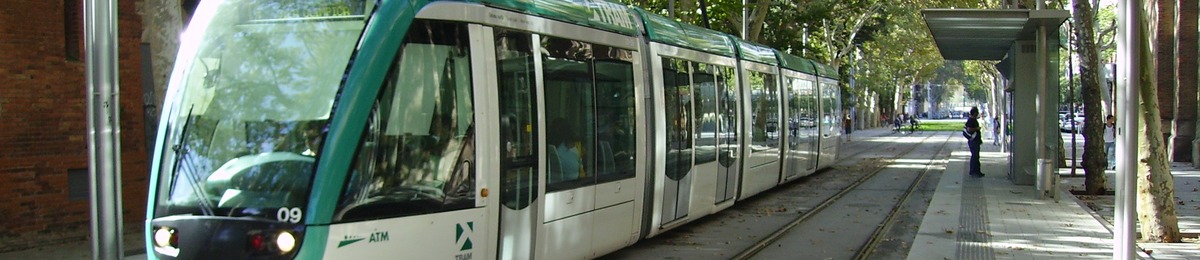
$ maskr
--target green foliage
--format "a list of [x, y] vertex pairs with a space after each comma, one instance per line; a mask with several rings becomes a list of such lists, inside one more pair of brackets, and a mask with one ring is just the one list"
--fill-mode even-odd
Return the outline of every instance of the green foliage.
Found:
[[965, 120], [961, 121], [924, 121], [920, 122], [919, 127], [921, 131], [944, 131], [955, 132], [962, 131], [965, 124]]
[[1096, 42], [1099, 49], [1099, 57], [1102, 65], [1106, 61], [1115, 61], [1116, 57], [1116, 44], [1115, 40], [1116, 34], [1116, 4], [1102, 6], [1096, 9], [1096, 32], [1099, 36]]
[[[927, 30], [920, 10], [927, 8], [994, 8], [999, 4], [975, 0], [946, 0], [938, 1], [916, 0], [798, 0], [792, 1], [748, 0], [746, 5], [750, 11], [750, 32], [754, 32], [753, 25], [762, 26], [761, 34], [749, 36], [749, 41], [760, 43], [782, 51], [838, 67], [843, 82], [848, 82], [851, 67], [855, 71], [856, 89], [843, 85], [843, 94], [870, 92], [879, 94], [879, 104], [890, 111], [894, 103], [896, 90], [920, 83], [951, 84], [966, 85], [968, 95], [979, 100], [986, 100], [986, 85], [974, 83], [981, 81], [976, 74], [964, 72], [961, 65], [951, 73], [941, 73], [934, 71], [943, 66], [943, 61]], [[699, 0], [674, 0], [675, 19], [702, 27], [707, 23], [711, 29], [740, 36], [743, 6], [740, 0], [706, 0], [707, 21], [702, 15]], [[620, 2], [640, 7], [650, 12], [669, 16], [668, 0], [615, 0]], [[910, 91], [901, 91], [901, 101], [909, 99]], [[762, 20], [754, 17], [762, 12], [766, 12]], [[983, 93], [983, 97], [975, 97], [979, 93]], [[944, 79], [935, 82], [939, 76]]]

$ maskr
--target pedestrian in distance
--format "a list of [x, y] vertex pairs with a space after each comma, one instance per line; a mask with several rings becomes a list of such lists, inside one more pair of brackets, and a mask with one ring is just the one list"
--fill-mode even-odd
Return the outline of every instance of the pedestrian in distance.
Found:
[[1115, 127], [1115, 117], [1112, 115], [1107, 115], [1104, 127], [1103, 139], [1105, 143], [1106, 150], [1106, 168], [1110, 170], [1115, 170], [1115, 132], [1116, 134]]
[[984, 175], [980, 169], [980, 147], [982, 143], [982, 137], [980, 133], [981, 128], [977, 118], [979, 115], [978, 107], [972, 107], [969, 113], [963, 132], [963, 136], [967, 138], [970, 151], [971, 154], [969, 164], [969, 175], [975, 177], [983, 177]]
[[846, 138], [846, 142], [851, 142], [851, 135], [853, 128], [853, 121], [850, 114], [846, 113], [844, 118], [843, 121], [843, 128]]
[[1001, 131], [1000, 122], [998, 118], [998, 116], [993, 116], [992, 120], [992, 124], [993, 132], [992, 130], [993, 138], [993, 145], [999, 145], [1001, 136]]

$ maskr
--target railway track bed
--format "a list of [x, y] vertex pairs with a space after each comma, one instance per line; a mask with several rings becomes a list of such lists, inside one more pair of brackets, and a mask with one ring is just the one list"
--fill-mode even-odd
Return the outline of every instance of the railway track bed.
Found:
[[[741, 202], [734, 207], [604, 257], [608, 259], [646, 258], [669, 259], [849, 259], [859, 257], [903, 259], [905, 255], [939, 179], [948, 154], [960, 145], [953, 136], [945, 133], [917, 133], [908, 135], [886, 135], [858, 141], [844, 147], [843, 156], [836, 166]], [[881, 143], [888, 143], [887, 148], [879, 149]]]

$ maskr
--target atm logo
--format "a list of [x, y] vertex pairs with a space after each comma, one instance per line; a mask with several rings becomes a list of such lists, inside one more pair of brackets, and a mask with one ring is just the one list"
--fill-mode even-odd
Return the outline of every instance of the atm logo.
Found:
[[353, 244], [361, 241], [366, 240], [370, 243], [383, 242], [389, 240], [389, 233], [386, 231], [380, 232], [376, 231], [364, 236], [350, 235], [344, 236], [343, 239], [339, 242], [337, 247], [339, 248]]
[[460, 223], [456, 224], [456, 234], [455, 239], [456, 245], [460, 246], [460, 252], [470, 250], [473, 248], [473, 244], [471, 240], [471, 236], [473, 235], [473, 221], [469, 221], [465, 223]]

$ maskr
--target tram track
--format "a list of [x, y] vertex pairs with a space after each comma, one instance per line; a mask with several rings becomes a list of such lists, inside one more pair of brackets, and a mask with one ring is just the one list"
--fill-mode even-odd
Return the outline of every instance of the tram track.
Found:
[[[778, 187], [740, 202], [733, 207], [703, 218], [659, 236], [644, 240], [633, 246], [605, 256], [600, 259], [635, 259], [656, 258], [679, 259], [728, 259], [751, 248], [757, 242], [782, 229], [799, 216], [811, 211], [836, 193], [844, 190], [867, 174], [895, 164], [903, 164], [900, 170], [912, 173], [900, 177], [916, 176], [916, 168], [923, 164], [905, 160], [912, 156], [915, 149], [925, 153], [933, 153], [939, 146], [936, 142], [948, 140], [939, 138], [945, 133], [925, 132], [912, 134], [878, 133], [856, 136], [855, 142], [841, 144], [839, 159], [833, 166], [789, 182]], [[776, 258], [789, 259], [804, 258], [849, 259], [854, 255], [847, 249], [839, 250], [833, 258], [814, 256], [835, 246], [862, 244], [869, 230], [874, 228], [879, 221], [849, 224], [853, 230], [832, 230], [827, 225], [823, 231], [813, 227], [828, 220], [819, 219], [799, 225], [788, 237], [806, 234], [817, 240], [839, 239], [850, 233], [861, 239], [850, 242], [818, 242], [826, 245], [817, 246], [795, 241], [782, 243], [782, 248], [796, 248], [801, 251], [795, 254], [768, 256], [771, 251], [779, 251], [775, 244], [769, 247], [766, 254], [748, 255], [755, 258]], [[912, 241], [910, 236], [894, 228], [889, 234], [910, 237], [884, 239], [876, 256], [891, 254], [890, 248], [899, 248]], [[911, 212], [924, 211], [919, 199], [932, 193], [918, 191], [905, 210]], [[834, 205], [832, 212], [866, 209], [860, 205]], [[879, 204], [866, 213], [886, 212], [893, 204], [869, 202]], [[904, 180], [892, 181], [889, 177], [866, 183], [866, 188], [880, 187], [879, 180], [900, 183]], [[912, 216], [900, 217], [897, 226], [912, 225]], [[853, 215], [837, 216], [846, 220], [859, 221], [859, 212], [847, 212]], [[893, 188], [888, 183], [883, 189], [902, 190], [906, 185]], [[937, 182], [936, 171], [925, 182]], [[895, 176], [894, 169], [882, 175]], [[922, 184], [921, 190], [926, 191], [931, 187]], [[861, 196], [861, 191], [850, 196]]]
[[870, 259], [871, 255], [879, 245], [887, 236], [886, 236], [896, 222], [896, 218], [912, 196], [918, 189], [920, 185], [929, 174], [932, 168], [935, 164], [934, 159], [940, 156], [946, 150], [947, 142], [943, 142], [941, 148], [931, 158], [925, 165], [921, 172], [909, 186], [897, 203], [893, 207], [885, 219], [875, 230], [871, 235], [869, 240], [860, 249], [855, 255], [854, 259], [859, 260]]
[[[776, 243], [787, 235], [798, 226], [818, 215], [823, 213], [832, 205], [840, 201], [848, 194], [859, 189], [861, 185], [878, 176], [882, 172], [889, 167], [885, 166], [877, 166], [844, 188], [786, 224], [731, 258], [732, 259], [749, 259], [756, 256], [763, 250]], [[936, 160], [945, 150], [948, 145], [949, 135], [943, 135], [947, 138], [941, 142], [941, 146], [926, 161], [919, 173], [908, 186], [898, 200], [891, 208], [882, 222], [876, 226], [865, 243], [860, 246], [854, 255], [854, 259], [867, 259], [879, 244], [895, 222], [895, 218], [932, 169]], [[910, 146], [906, 150], [887, 159], [887, 164], [893, 163], [900, 159], [904, 158], [919, 148], [931, 138], [942, 136], [935, 133], [923, 133], [924, 137], [918, 144]], [[872, 149], [862, 149], [844, 158], [846, 159], [857, 158]], [[903, 137], [912, 137], [910, 136], [892, 137], [893, 141]]]

